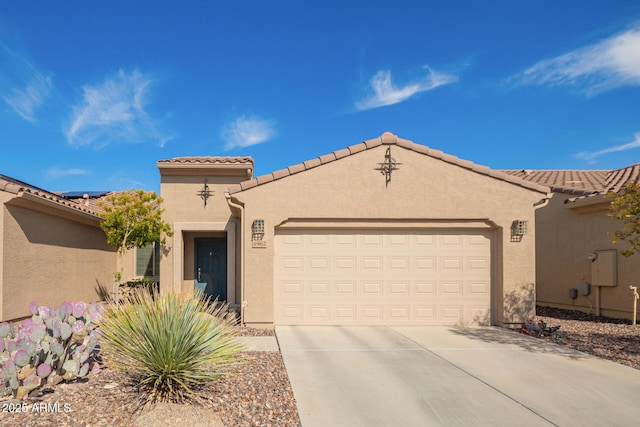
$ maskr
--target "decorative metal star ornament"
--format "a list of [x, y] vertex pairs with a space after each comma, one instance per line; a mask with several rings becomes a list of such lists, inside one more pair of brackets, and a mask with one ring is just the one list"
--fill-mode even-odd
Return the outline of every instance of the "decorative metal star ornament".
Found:
[[210, 190], [207, 183], [207, 179], [205, 177], [203, 189], [197, 192], [197, 196], [198, 195], [202, 198], [204, 202], [204, 206], [206, 207], [207, 203], [207, 199], [212, 196], [214, 192]]
[[395, 160], [391, 155], [391, 146], [389, 146], [386, 151], [384, 162], [380, 163], [378, 168], [375, 170], [379, 170], [384, 176], [386, 181], [385, 184], [386, 188], [391, 179], [392, 172], [399, 169], [398, 166], [402, 164], [395, 161]]

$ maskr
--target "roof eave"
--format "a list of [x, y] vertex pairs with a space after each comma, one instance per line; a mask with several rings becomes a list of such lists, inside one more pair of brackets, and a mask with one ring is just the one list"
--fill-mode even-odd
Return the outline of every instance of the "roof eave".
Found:
[[203, 163], [170, 163], [161, 161], [156, 164], [162, 176], [183, 175], [201, 175], [206, 171], [208, 175], [242, 176], [246, 176], [250, 179], [252, 177], [254, 167], [253, 163]]
[[610, 204], [612, 197], [602, 193], [597, 194], [588, 196], [570, 199], [567, 199], [564, 204], [564, 207], [570, 209], [574, 209], [602, 204]]
[[[78, 207], [67, 205], [58, 200], [49, 199], [27, 191], [23, 191], [17, 196], [27, 201], [34, 202], [42, 206], [55, 209], [59, 211], [77, 216], [85, 220], [98, 224], [104, 220], [95, 213], [83, 208], [78, 204]], [[67, 202], [71, 204], [75, 202]]]

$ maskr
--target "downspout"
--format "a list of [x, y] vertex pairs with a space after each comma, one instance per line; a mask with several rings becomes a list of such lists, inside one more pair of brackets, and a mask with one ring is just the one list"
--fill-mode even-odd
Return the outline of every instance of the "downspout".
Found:
[[244, 295], [245, 271], [245, 257], [244, 244], [245, 240], [244, 235], [245, 234], [243, 221], [244, 213], [244, 206], [240, 203], [236, 203], [232, 202], [231, 195], [227, 192], [225, 192], [225, 196], [230, 207], [235, 208], [239, 212], [240, 238], [240, 311], [240, 320], [242, 327], [245, 324], [244, 319], [245, 318], [244, 313], [245, 306]]

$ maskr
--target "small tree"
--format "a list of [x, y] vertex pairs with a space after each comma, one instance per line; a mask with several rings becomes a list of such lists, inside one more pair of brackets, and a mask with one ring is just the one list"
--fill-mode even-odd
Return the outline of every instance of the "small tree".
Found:
[[120, 282], [122, 278], [122, 258], [126, 251], [154, 242], [159, 242], [164, 246], [166, 236], [172, 237], [173, 233], [170, 225], [161, 218], [164, 211], [161, 207], [162, 199], [154, 192], [146, 192], [142, 190], [129, 190], [108, 195], [100, 205], [103, 210], [103, 220], [101, 227], [106, 235], [108, 244], [117, 248], [117, 271], [115, 275], [115, 299], [118, 300], [118, 293]]
[[618, 193], [611, 194], [614, 198], [611, 204], [611, 211], [610, 216], [615, 219], [623, 221], [623, 229], [615, 231], [612, 244], [616, 244], [619, 239], [628, 242], [630, 245], [629, 249], [621, 250], [621, 254], [626, 257], [630, 257], [638, 251], [640, 251], [640, 184], [636, 183], [629, 183]]

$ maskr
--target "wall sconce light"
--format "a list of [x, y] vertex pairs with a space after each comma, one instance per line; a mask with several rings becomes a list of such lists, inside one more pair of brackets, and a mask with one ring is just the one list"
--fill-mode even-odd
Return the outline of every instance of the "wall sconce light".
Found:
[[587, 258], [592, 262], [593, 262], [598, 258], [598, 254], [596, 252], [592, 252], [588, 254]]
[[263, 236], [265, 232], [264, 224], [264, 220], [260, 219], [257, 219], [253, 221], [251, 229], [252, 229], [252, 233], [254, 237], [259, 236]]
[[512, 225], [513, 235], [523, 236], [527, 234], [527, 221], [521, 220], [515, 220]]
[[511, 242], [519, 242], [522, 240], [523, 236], [527, 234], [527, 221], [521, 220], [514, 220], [511, 226]]

